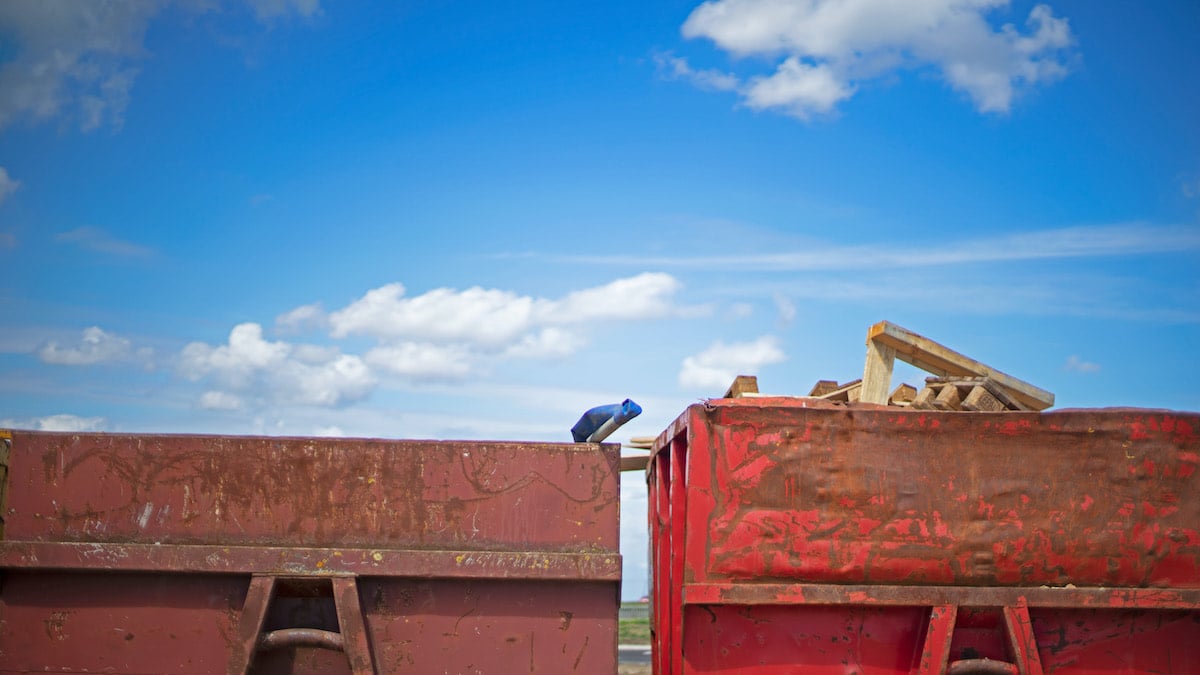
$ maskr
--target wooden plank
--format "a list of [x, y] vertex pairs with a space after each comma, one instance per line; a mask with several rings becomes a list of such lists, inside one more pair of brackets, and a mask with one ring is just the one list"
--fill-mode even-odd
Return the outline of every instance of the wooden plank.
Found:
[[645, 471], [649, 461], [650, 455], [632, 455], [630, 456], [622, 456], [620, 460], [620, 472], [633, 471]]
[[977, 386], [982, 386], [1008, 410], [1019, 411], [1029, 411], [1030, 409], [1022, 404], [989, 378], [985, 377], [958, 377], [936, 378], [927, 378], [927, 385], [933, 387], [939, 387], [952, 384], [960, 388], [960, 394], [969, 394], [972, 389]]
[[896, 405], [912, 403], [918, 393], [916, 388], [903, 382], [889, 395], [889, 403]]
[[956, 386], [944, 386], [938, 393], [932, 402], [935, 407], [942, 410], [960, 410], [960, 396]]
[[739, 398], [748, 393], [758, 393], [757, 376], [738, 375], [722, 397], [724, 398]]
[[808, 394], [809, 397], [819, 397], [831, 392], [839, 388], [839, 386], [836, 380], [819, 380], [813, 387]]
[[888, 400], [888, 391], [891, 386], [891, 380], [896, 353], [896, 348], [881, 342], [868, 339], [860, 399], [865, 402], [880, 404], [886, 404]]
[[833, 401], [851, 402], [860, 400], [859, 391], [861, 387], [862, 380], [854, 380], [845, 384], [834, 390], [816, 397], [822, 399]]
[[932, 410], [936, 409], [933, 403], [938, 391], [931, 387], [927, 386], [920, 390], [910, 405], [911, 409]]
[[983, 385], [976, 385], [963, 401], [961, 406], [963, 410], [982, 412], [999, 412], [1007, 409], [1005, 405], [988, 391]]
[[868, 330], [868, 344], [874, 343], [893, 348], [895, 357], [936, 375], [945, 376], [977, 376], [988, 377], [1011, 396], [1032, 410], [1041, 411], [1054, 405], [1054, 395], [1029, 383], [1009, 375], [943, 346], [929, 339], [883, 320]]

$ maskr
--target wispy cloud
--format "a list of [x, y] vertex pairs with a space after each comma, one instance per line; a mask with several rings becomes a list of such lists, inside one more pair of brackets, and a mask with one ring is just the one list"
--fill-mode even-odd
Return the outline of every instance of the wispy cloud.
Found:
[[708, 89], [737, 90], [748, 108], [777, 110], [802, 119], [832, 111], [839, 103], [853, 96], [860, 84], [907, 67], [934, 67], [950, 87], [967, 95], [981, 113], [1006, 113], [1019, 90], [1054, 81], [1067, 75], [1075, 41], [1066, 18], [1056, 17], [1047, 5], [1036, 5], [1027, 17], [1024, 30], [1008, 22], [995, 29], [987, 15], [1008, 2], [980, 2], [976, 0], [931, 0], [914, 5], [886, 0], [815, 0], [801, 3], [772, 0], [708, 0], [693, 11], [681, 28], [686, 38], [705, 38], [736, 57], [782, 58], [773, 72], [743, 79], [717, 71], [693, 68], [681, 58], [668, 61], [672, 73]]
[[1070, 355], [1063, 367], [1065, 371], [1086, 374], [1100, 372], [1101, 366], [1097, 363], [1086, 361], [1075, 355]]
[[36, 431], [80, 432], [104, 430], [107, 425], [107, 420], [102, 417], [82, 417], [70, 414], [57, 414], [48, 416], [20, 419], [11, 418], [0, 420], [0, 427], [35, 430]]
[[786, 356], [780, 347], [776, 338], [768, 335], [749, 342], [726, 344], [718, 340], [702, 352], [684, 359], [678, 377], [680, 385], [687, 387], [704, 388], [716, 390], [726, 387], [739, 375], [755, 375], [764, 366], [786, 360]]
[[61, 345], [57, 342], [48, 342], [39, 349], [37, 353], [40, 360], [48, 364], [78, 366], [87, 366], [108, 363], [139, 362], [148, 368], [152, 367], [153, 351], [146, 347], [135, 349], [129, 339], [106, 331], [95, 325], [83, 330], [80, 338], [74, 345]]
[[115, 238], [100, 228], [85, 226], [55, 235], [54, 239], [57, 243], [75, 246], [90, 251], [113, 256], [130, 258], [154, 256], [155, 250], [135, 243]]
[[[144, 42], [149, 23], [168, 4], [159, 0], [127, 0], [123, 2], [99, 2], [68, 0], [13, 0], [0, 3], [0, 29], [17, 47], [0, 69], [0, 129], [24, 118], [37, 123], [63, 116], [85, 132], [104, 127], [121, 128], [142, 59], [147, 55]], [[319, 11], [319, 0], [246, 0], [261, 23], [270, 24], [273, 20], [293, 13], [307, 18]], [[182, 9], [206, 11], [222, 7], [222, 3], [200, 2], [178, 3]]]
[[21, 183], [11, 177], [5, 167], [0, 167], [0, 203], [2, 203], [13, 193], [20, 187]]
[[807, 246], [803, 251], [729, 255], [669, 256], [548, 256], [560, 261], [585, 264], [667, 267], [738, 271], [829, 271], [876, 270], [1013, 261], [1174, 253], [1200, 250], [1200, 230], [1194, 227], [1159, 226], [1140, 224], [1119, 224], [1115, 225], [1074, 227], [1012, 234], [1000, 237], [961, 240], [956, 242], [932, 242], [921, 246], [859, 245], [855, 246], [821, 245]]

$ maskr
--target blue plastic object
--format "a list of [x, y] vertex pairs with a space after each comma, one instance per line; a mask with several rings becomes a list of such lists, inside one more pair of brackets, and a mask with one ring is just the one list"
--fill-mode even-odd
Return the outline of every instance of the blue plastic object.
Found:
[[571, 430], [575, 442], [600, 442], [623, 424], [639, 415], [642, 411], [641, 407], [630, 399], [626, 399], [622, 403], [599, 406], [586, 411]]

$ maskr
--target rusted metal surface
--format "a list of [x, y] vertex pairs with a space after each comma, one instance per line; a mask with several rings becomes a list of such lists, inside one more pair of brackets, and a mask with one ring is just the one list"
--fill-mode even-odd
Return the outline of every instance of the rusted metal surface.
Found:
[[918, 412], [867, 405], [835, 405], [810, 399], [720, 399], [691, 407], [658, 438], [648, 470], [653, 560], [656, 673], [871, 673], [1016, 672], [1023, 673], [1200, 672], [1200, 557], [1200, 414], [1126, 409], [994, 414]]
[[453, 550], [447, 551], [376, 549], [309, 548], [274, 546], [157, 545], [89, 542], [0, 542], [0, 568], [33, 568], [47, 570], [87, 570], [179, 572], [335, 576], [346, 574], [459, 578], [591, 580], [620, 581], [621, 559], [617, 554]]
[[148, 435], [61, 434], [14, 431], [6, 539], [12, 540], [378, 548], [506, 550], [536, 550], [588, 552], [615, 549], [617, 504], [611, 476], [616, 465], [594, 445]]
[[553, 672], [614, 672], [616, 661], [616, 630], [621, 559], [618, 553], [619, 447], [611, 445], [63, 434], [14, 431], [12, 437], [4, 537], [0, 552], [0, 672], [229, 673]]

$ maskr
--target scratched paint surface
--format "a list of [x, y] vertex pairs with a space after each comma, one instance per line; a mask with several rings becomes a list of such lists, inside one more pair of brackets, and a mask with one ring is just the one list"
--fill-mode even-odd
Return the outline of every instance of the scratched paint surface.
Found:
[[685, 571], [688, 582], [747, 579], [842, 583], [985, 585], [1068, 585], [1140, 587], [1200, 587], [1200, 414], [1136, 410], [1063, 412], [1042, 414], [927, 413], [864, 408], [815, 409], [717, 404], [692, 407], [692, 425], [703, 425], [711, 449], [690, 448], [688, 483], [688, 552], [699, 550], [692, 538], [703, 538], [704, 554], [689, 556]]
[[955, 672], [1002, 672], [1012, 662], [1012, 672], [1090, 675], [1200, 673], [1200, 475], [1200, 414], [1121, 409], [1025, 414], [927, 413], [808, 400], [762, 398], [712, 401], [689, 408], [658, 438], [648, 472], [653, 560], [654, 672], [673, 675], [708, 673], [870, 675], [943, 673], [944, 663], [957, 664]]
[[[222, 673], [240, 644], [239, 624], [252, 572], [277, 574], [277, 561], [296, 557], [269, 608], [264, 631], [298, 628], [339, 631], [328, 572], [365, 571], [357, 580], [363, 621], [379, 672], [614, 673], [620, 560], [618, 549], [618, 449], [611, 445], [116, 435], [13, 432], [3, 548], [11, 567], [0, 571], [0, 672]], [[331, 673], [350, 672], [341, 653], [300, 646], [257, 654], [252, 673]], [[341, 561], [363, 554], [380, 563], [352, 566]], [[135, 571], [117, 571], [134, 555], [142, 561]], [[411, 560], [411, 566], [384, 566], [394, 556]], [[235, 564], [236, 574], [203, 553]]]
[[613, 458], [591, 445], [138, 435], [13, 433], [5, 538], [12, 540], [194, 543], [505, 550], [616, 551], [618, 540], [618, 495]]

